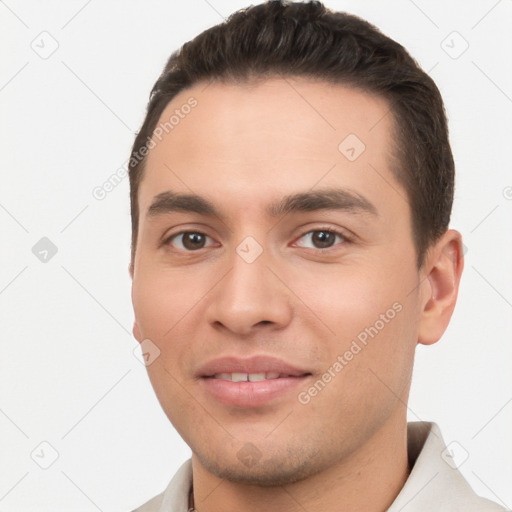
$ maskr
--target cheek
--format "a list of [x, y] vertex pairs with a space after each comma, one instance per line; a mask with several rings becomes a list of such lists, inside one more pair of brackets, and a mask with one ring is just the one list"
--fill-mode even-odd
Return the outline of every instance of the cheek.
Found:
[[322, 361], [328, 368], [341, 358], [343, 370], [337, 365], [343, 385], [353, 389], [358, 394], [357, 387], [362, 383], [369, 384], [377, 379], [372, 372], [386, 380], [393, 386], [399, 387], [410, 371], [417, 339], [418, 316], [416, 293], [412, 293], [416, 275], [413, 269], [400, 272], [396, 269], [372, 269], [369, 265], [364, 272], [355, 272], [353, 268], [342, 268], [338, 271], [323, 275], [316, 273], [314, 277], [297, 280], [297, 294], [314, 314], [306, 317], [311, 319], [303, 323], [303, 328], [310, 332], [321, 352]]
[[397, 302], [402, 303], [404, 296], [401, 285], [397, 283], [398, 279], [386, 279], [391, 274], [378, 269], [359, 269], [341, 265], [337, 268], [328, 267], [321, 273], [318, 268], [315, 273], [303, 272], [291, 281], [295, 283], [294, 290], [297, 295], [314, 316], [319, 328], [323, 326], [330, 337], [336, 339], [340, 342], [351, 339], [366, 328], [370, 327], [377, 322], [381, 323], [381, 315], [385, 315], [385, 320], [392, 319], [396, 316], [392, 305]]
[[187, 315], [205, 292], [204, 287], [201, 287], [198, 279], [186, 279], [176, 270], [171, 271], [164, 269], [142, 271], [135, 277], [133, 284], [133, 304], [135, 316], [143, 337], [158, 340], [168, 339], [174, 329]]
[[181, 429], [182, 422], [191, 415], [200, 418], [202, 409], [199, 404], [187, 388], [184, 371], [190, 352], [189, 348], [193, 346], [193, 334], [198, 322], [194, 322], [194, 309], [204, 292], [200, 287], [200, 279], [187, 279], [176, 270], [164, 269], [155, 265], [140, 270], [133, 283], [133, 305], [136, 319], [143, 339], [149, 339], [156, 344], [160, 351], [159, 356], [146, 368], [151, 384], [162, 407], [169, 419], [186, 441], [187, 439], [187, 429]]
[[[160, 268], [155, 265], [146, 267], [134, 281], [133, 292], [133, 303], [136, 320], [143, 339], [150, 339], [161, 350], [155, 362], [147, 367], [148, 374], [157, 396], [166, 412], [180, 410], [186, 406], [187, 396], [182, 396], [184, 391], [182, 382], [190, 377], [189, 370], [197, 354], [204, 354], [206, 337], [198, 335], [202, 314], [202, 300], [212, 285], [209, 280], [179, 269]], [[170, 401], [172, 405], [164, 403]]]

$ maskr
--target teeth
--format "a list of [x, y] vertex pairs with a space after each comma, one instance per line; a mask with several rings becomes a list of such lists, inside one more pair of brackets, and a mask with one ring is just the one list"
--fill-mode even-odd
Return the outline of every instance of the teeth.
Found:
[[222, 373], [214, 375], [214, 378], [219, 379], [227, 380], [231, 380], [231, 374], [229, 373]]
[[253, 374], [248, 374], [248, 380], [252, 382], [261, 381], [265, 380], [265, 373], [255, 373]]
[[[279, 378], [281, 374], [278, 372], [254, 373], [244, 373], [235, 372], [231, 373], [223, 373], [215, 374], [212, 378], [227, 380], [235, 382], [248, 382], [246, 381], [255, 382]], [[287, 377], [284, 374], [283, 377]]]

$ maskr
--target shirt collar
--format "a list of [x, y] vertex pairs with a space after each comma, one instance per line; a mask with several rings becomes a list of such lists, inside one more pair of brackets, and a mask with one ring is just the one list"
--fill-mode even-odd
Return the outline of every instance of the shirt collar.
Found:
[[453, 511], [464, 510], [465, 512], [504, 511], [505, 509], [475, 494], [458, 469], [468, 456], [467, 452], [461, 444], [456, 441], [450, 443], [446, 446], [437, 423], [427, 422], [410, 422], [408, 426], [408, 455], [412, 470], [403, 488], [387, 512], [408, 512]]

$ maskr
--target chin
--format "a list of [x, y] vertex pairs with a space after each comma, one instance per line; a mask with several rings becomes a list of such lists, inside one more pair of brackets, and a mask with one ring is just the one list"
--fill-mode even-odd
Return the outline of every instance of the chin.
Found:
[[303, 453], [300, 460], [289, 458], [284, 454], [279, 458], [263, 459], [244, 463], [237, 459], [233, 460], [222, 457], [214, 459], [210, 457], [205, 458], [197, 454], [196, 455], [201, 464], [211, 473], [221, 479], [242, 484], [264, 487], [275, 487], [287, 485], [297, 482], [314, 474], [322, 470], [317, 461]]

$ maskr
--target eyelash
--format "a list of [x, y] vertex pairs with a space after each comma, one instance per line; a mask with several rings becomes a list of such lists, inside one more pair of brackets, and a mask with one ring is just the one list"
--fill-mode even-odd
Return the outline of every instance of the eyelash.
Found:
[[[332, 234], [341, 238], [343, 244], [352, 243], [354, 239], [341, 230], [337, 230], [330, 227], [318, 227], [320, 228], [311, 229], [301, 234], [297, 239], [298, 240], [302, 239], [306, 235], [311, 234], [309, 233], [326, 232]], [[199, 234], [211, 238], [201, 231], [195, 231], [189, 230], [187, 231], [181, 231], [170, 236], [165, 239], [162, 244], [165, 246], [170, 245], [173, 239], [185, 234]], [[335, 249], [336, 245], [325, 248], [305, 248], [318, 253], [325, 253]], [[188, 253], [200, 252], [202, 248], [195, 250], [184, 250]], [[178, 251], [182, 251], [182, 249], [177, 249]]]

